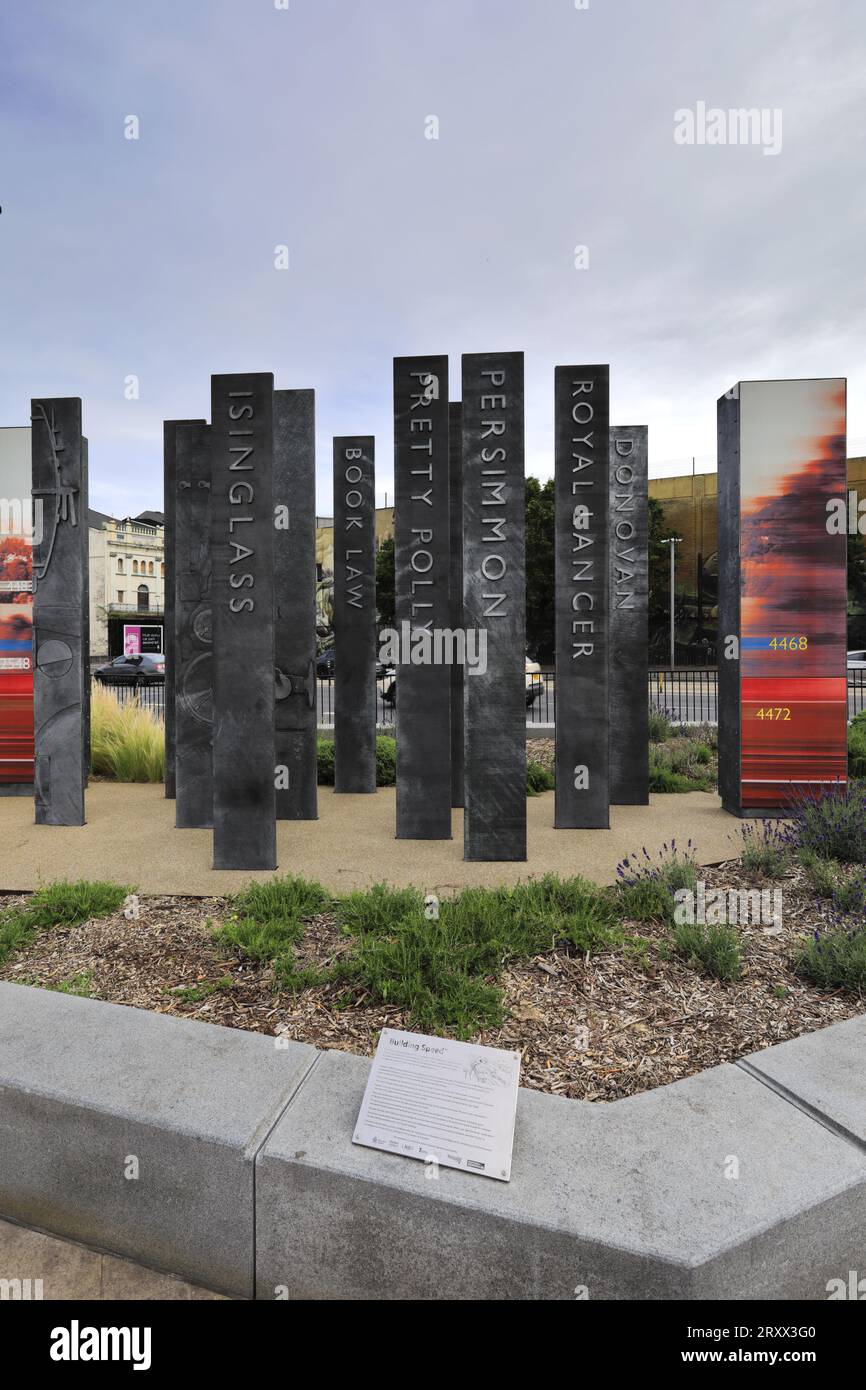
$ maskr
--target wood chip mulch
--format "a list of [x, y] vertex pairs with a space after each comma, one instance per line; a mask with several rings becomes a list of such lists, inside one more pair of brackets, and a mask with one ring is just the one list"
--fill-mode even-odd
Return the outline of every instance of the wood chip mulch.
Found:
[[[849, 993], [823, 993], [793, 973], [792, 956], [806, 935], [825, 921], [826, 910], [797, 869], [777, 884], [755, 879], [734, 862], [699, 871], [709, 888], [782, 888], [785, 903], [781, 927], [740, 926], [744, 972], [735, 984], [721, 984], [680, 959], [664, 960], [656, 950], [665, 938], [664, 929], [638, 923], [626, 927], [647, 945], [643, 952], [611, 951], [588, 958], [561, 949], [508, 966], [500, 976], [507, 1016], [502, 1028], [482, 1030], [473, 1041], [523, 1051], [522, 1085], [585, 1100], [613, 1100], [659, 1086], [862, 1012], [865, 1000]], [[358, 998], [350, 1007], [339, 1007], [346, 986], [330, 983], [298, 994], [275, 993], [271, 966], [241, 959], [211, 939], [212, 926], [231, 914], [228, 901], [141, 896], [140, 918], [128, 921], [122, 912], [75, 927], [44, 930], [0, 968], [0, 979], [51, 987], [75, 981], [77, 988], [99, 999], [307, 1042], [319, 1048], [373, 1054], [381, 1027], [412, 1028], [409, 1018], [398, 1009]], [[313, 918], [298, 953], [300, 964], [323, 968], [349, 947], [328, 913]], [[185, 1002], [181, 989], [217, 987], [203, 998]]]

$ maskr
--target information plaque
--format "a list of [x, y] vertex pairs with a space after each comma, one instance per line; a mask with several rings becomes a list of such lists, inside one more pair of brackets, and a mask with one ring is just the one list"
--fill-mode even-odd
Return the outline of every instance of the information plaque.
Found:
[[353, 1137], [357, 1144], [508, 1182], [510, 1177], [521, 1053], [384, 1028], [379, 1041]]

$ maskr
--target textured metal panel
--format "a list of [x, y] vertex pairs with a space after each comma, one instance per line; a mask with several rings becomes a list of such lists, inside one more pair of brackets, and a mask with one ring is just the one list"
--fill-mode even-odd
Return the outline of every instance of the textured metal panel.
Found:
[[375, 442], [372, 436], [334, 438], [334, 534], [335, 736], [335, 793], [374, 793], [376, 789], [376, 613], [375, 584]]
[[611, 626], [610, 639], [610, 771], [612, 804], [643, 805], [649, 802], [648, 653], [648, 427], [610, 427]]

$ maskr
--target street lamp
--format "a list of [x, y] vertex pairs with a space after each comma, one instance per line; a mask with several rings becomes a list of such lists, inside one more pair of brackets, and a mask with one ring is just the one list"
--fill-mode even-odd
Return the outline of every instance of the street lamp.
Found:
[[671, 672], [675, 667], [675, 545], [682, 542], [683, 538], [678, 535], [663, 539], [662, 544], [670, 544], [670, 662]]

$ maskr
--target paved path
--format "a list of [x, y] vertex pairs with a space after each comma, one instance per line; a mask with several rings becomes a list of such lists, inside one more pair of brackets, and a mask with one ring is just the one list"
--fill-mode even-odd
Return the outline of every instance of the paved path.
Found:
[[[399, 841], [395, 839], [395, 790], [388, 787], [371, 796], [335, 795], [331, 788], [319, 788], [319, 821], [278, 823], [279, 870], [318, 880], [332, 891], [349, 891], [383, 881], [400, 886], [414, 883], [430, 892], [449, 892], [468, 885], [508, 885], [549, 871], [565, 876], [581, 874], [600, 883], [613, 882], [618, 861], [646, 846], [651, 854], [674, 837], [683, 846], [691, 836], [703, 863], [717, 862], [740, 852], [739, 822], [722, 811], [715, 793], [652, 794], [650, 807], [613, 807], [611, 831], [553, 830], [554, 793], [528, 799], [529, 861], [523, 864], [465, 863], [462, 858], [462, 811], [454, 811], [452, 841]], [[212, 870], [212, 834], [205, 830], [175, 830], [174, 803], [165, 801], [162, 786], [96, 782], [87, 790], [87, 826], [72, 828], [33, 825], [33, 801], [22, 797], [0, 797], [0, 891], [26, 891], [57, 879], [107, 879], [132, 885], [144, 892], [211, 896], [236, 891], [252, 879], [267, 880], [271, 874]]]

